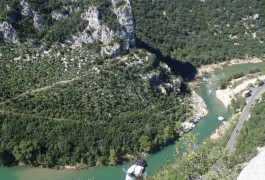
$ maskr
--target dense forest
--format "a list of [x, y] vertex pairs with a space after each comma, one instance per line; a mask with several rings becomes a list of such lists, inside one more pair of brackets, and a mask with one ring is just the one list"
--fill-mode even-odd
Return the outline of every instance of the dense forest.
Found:
[[[122, 51], [119, 57], [100, 56], [101, 42], [97, 41], [91, 44], [82, 44], [78, 47], [72, 47], [69, 39], [72, 35], [84, 30], [88, 23], [80, 17], [89, 7], [96, 6], [99, 13], [98, 17], [101, 23], [112, 29], [116, 30], [121, 28], [110, 0], [59, 1], [55, 0], [22, 1], [16, 0], [1, 0], [0, 5], [0, 23], [7, 22], [11, 24], [18, 36], [20, 43], [14, 44], [4, 41], [0, 42], [0, 165], [7, 165], [19, 163], [31, 164], [36, 166], [53, 167], [57, 165], [66, 165], [83, 164], [89, 166], [109, 164], [113, 165], [128, 159], [126, 154], [138, 156], [142, 152], [148, 152], [158, 149], [177, 138], [181, 128], [181, 122], [191, 119], [191, 109], [189, 105], [189, 89], [186, 84], [184, 75], [193, 75], [194, 66], [228, 60], [232, 58], [263, 57], [265, 52], [264, 45], [264, 15], [265, 2], [256, 0], [250, 2], [245, 0], [228, 1], [224, 0], [202, 1], [182, 0], [178, 1], [146, 0], [131, 0], [136, 30], [137, 44], [135, 48]], [[21, 9], [24, 2], [28, 2], [30, 6], [44, 23], [40, 30], [35, 27], [32, 12], [23, 15]], [[53, 12], [60, 13], [63, 18], [57, 19], [51, 17]], [[122, 6], [126, 1], [118, 0], [115, 6]], [[123, 39], [115, 39], [112, 43], [121, 41]], [[182, 65], [186, 65], [190, 69], [185, 69]]]
[[[156, 65], [154, 56], [144, 51], [135, 49], [127, 56], [104, 61], [99, 57], [90, 57], [85, 50], [73, 50], [69, 51], [65, 48], [55, 46], [53, 50], [50, 49], [49, 54], [45, 56], [46, 48], [32, 49], [30, 45], [21, 48], [17, 45], [6, 44], [6, 46], [1, 46], [3, 54], [1, 60], [1, 100], [0, 104], [1, 124], [1, 151], [10, 153], [9, 158], [19, 162], [47, 167], [52, 167], [56, 165], [74, 164], [78, 163], [90, 165], [115, 164], [120, 162], [126, 153], [137, 155], [137, 152], [148, 152], [156, 149], [174, 139], [176, 134], [180, 133], [180, 122], [189, 118], [188, 110], [190, 106], [183, 105], [184, 94], [178, 94], [181, 82], [161, 64]], [[166, 89], [166, 94], [160, 93], [159, 86], [170, 84]], [[16, 53], [10, 52], [13, 48], [17, 49]], [[139, 59], [139, 57], [149, 58], [144, 60]], [[139, 63], [136, 67], [133, 63]], [[33, 58], [38, 54], [37, 59]], [[93, 52], [88, 48], [88, 52]], [[6, 164], [11, 163], [7, 160]]]
[[[44, 27], [40, 30], [37, 30], [34, 26], [33, 18], [29, 16], [29, 17], [24, 18], [21, 12], [21, 0], [3, 0], [0, 4], [0, 9], [4, 11], [0, 11], [0, 21], [6, 21], [12, 24], [12, 25], [16, 30], [19, 37], [22, 42], [26, 42], [29, 38], [38, 41], [44, 41], [48, 44], [52, 44], [54, 42], [61, 42], [65, 43], [67, 39], [69, 39], [71, 34], [75, 34], [79, 31], [84, 30], [88, 23], [80, 18], [82, 13], [91, 6], [96, 6], [101, 13], [105, 15], [101, 17], [102, 22], [111, 28], [116, 29], [120, 28], [118, 23], [117, 18], [111, 9], [111, 2], [107, 0], [88, 0], [76, 1], [40, 0], [37, 1], [33, 0], [24, 1], [29, 3], [31, 8], [39, 15], [44, 23]], [[50, 15], [54, 12], [59, 13], [66, 17], [59, 20], [57, 20]]]
[[[258, 0], [251, 1], [245, 0], [240, 0], [230, 1], [224, 0], [202, 1], [187, 0], [173, 1], [156, 0], [152, 1], [146, 0], [131, 0], [133, 6], [138, 46], [146, 48], [146, 45], [152, 47], [165, 56], [169, 56], [173, 59], [186, 62], [192, 62], [195, 66], [228, 60], [232, 58], [243, 58], [257, 56], [263, 56], [265, 51], [263, 47], [264, 38], [265, 14], [263, 10], [265, 7], [265, 2]], [[10, 22], [17, 32], [22, 42], [30, 38], [39, 41], [44, 41], [49, 44], [56, 42], [65, 42], [74, 34], [85, 29], [87, 22], [80, 19], [80, 15], [90, 6], [96, 6], [103, 16], [101, 22], [105, 24], [112, 29], [120, 29], [116, 16], [111, 9], [111, 3], [107, 0], [61, 1], [52, 0], [46, 1], [41, 0], [37, 1], [30, 0], [28, 1], [31, 6], [42, 18], [45, 23], [43, 30], [35, 30], [32, 18], [23, 18], [19, 10], [20, 6], [19, 0], [5, 0], [0, 2], [0, 9], [4, 9], [0, 14], [0, 22], [5, 21]], [[51, 12], [57, 12], [68, 18], [61, 18], [59, 21], [51, 17]], [[121, 0], [116, 4], [121, 5], [125, 2]]]
[[[234, 126], [233, 124], [230, 128], [219, 142], [215, 142], [208, 140], [204, 145], [198, 145], [196, 141], [196, 135], [187, 135], [182, 138], [183, 144], [180, 146], [176, 146], [176, 154], [175, 152], [176, 159], [173, 163], [173, 165], [170, 163], [164, 167], [164, 169], [153, 177], [153, 179], [169, 180], [182, 179], [192, 179], [202, 177], [205, 179], [236, 179], [241, 171], [244, 167], [244, 163], [250, 161], [257, 153], [257, 147], [263, 147], [265, 138], [264, 136], [265, 116], [265, 94], [263, 94], [261, 99], [256, 102], [254, 107], [251, 110], [251, 115], [248, 121], [246, 121], [243, 128], [238, 136], [235, 148], [235, 150], [231, 152], [226, 149], [226, 145]], [[182, 146], [186, 147], [186, 151], [181, 158], [179, 153]], [[238, 120], [239, 116], [235, 116], [231, 121], [235, 122]]]
[[[207, 64], [231, 59], [236, 57], [240, 58], [256, 56], [263, 56], [265, 51], [263, 42], [265, 35], [265, 13], [263, 9], [265, 8], [265, 2], [258, 0], [251, 1], [247, 0], [236, 0], [232, 1], [222, 0], [201, 1], [197, 0], [163, 1], [165, 0], [133, 0], [134, 11], [136, 20], [136, 28], [138, 41], [139, 45], [143, 42], [163, 53], [164, 55], [180, 61], [187, 61], [191, 62], [195, 65]], [[256, 13], [258, 15], [255, 20]]]

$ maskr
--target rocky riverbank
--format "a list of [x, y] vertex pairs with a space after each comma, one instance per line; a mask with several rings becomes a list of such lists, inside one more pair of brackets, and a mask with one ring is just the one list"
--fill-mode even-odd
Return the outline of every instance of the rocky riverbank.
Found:
[[225, 133], [229, 128], [230, 126], [230, 122], [223, 121], [223, 122], [219, 128], [215, 130], [215, 131], [210, 137], [210, 139], [214, 141], [218, 141]]
[[201, 118], [202, 118], [208, 114], [208, 111], [207, 106], [203, 99], [194, 91], [192, 91], [190, 99], [191, 101], [190, 105], [192, 109], [191, 116], [191, 120], [184, 122], [181, 124], [183, 133], [184, 132], [187, 132], [194, 128], [195, 127], [195, 123], [199, 122]]
[[193, 112], [192, 111], [194, 119], [193, 122], [198, 122], [200, 119], [208, 114], [208, 111], [207, 106], [203, 99], [194, 91], [193, 91], [191, 96]]
[[233, 127], [237, 122], [238, 118], [239, 120], [240, 114], [239, 112], [238, 114], [236, 114], [232, 117], [231, 118], [229, 121], [223, 121], [221, 125], [220, 125], [218, 129], [216, 129], [212, 135], [211, 134], [210, 138], [212, 141], [217, 141], [221, 139], [230, 128], [232, 124]]

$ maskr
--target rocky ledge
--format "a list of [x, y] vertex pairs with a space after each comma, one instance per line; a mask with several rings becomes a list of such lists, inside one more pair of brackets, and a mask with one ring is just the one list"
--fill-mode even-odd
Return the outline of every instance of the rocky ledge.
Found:
[[3, 21], [5, 22], [0, 23], [0, 41], [4, 41], [5, 40], [9, 41], [13, 43], [18, 43], [19, 41], [19, 39], [17, 35], [15, 30], [13, 29], [12, 25], [7, 22]]
[[200, 119], [208, 114], [208, 111], [207, 106], [202, 98], [194, 91], [193, 90], [191, 98], [192, 102], [193, 114], [194, 119], [193, 122], [197, 123]]
[[[103, 23], [101, 22], [100, 17], [105, 15], [99, 11], [98, 11], [97, 7], [93, 6], [89, 7], [82, 15], [81, 13], [81, 19], [88, 21], [87, 27], [81, 32], [76, 35], [72, 35], [71, 42], [76, 45], [84, 43], [87, 44], [91, 43], [98, 42], [102, 43], [101, 50], [101, 54], [103, 55], [105, 54], [111, 56], [115, 56], [119, 55], [122, 48], [127, 49], [131, 47], [135, 46], [136, 40], [135, 30], [135, 26], [133, 18], [133, 14], [132, 7], [129, 0], [124, 0], [124, 3], [122, 5], [118, 5], [119, 0], [111, 0], [112, 7], [111, 9], [116, 16], [117, 20], [121, 27], [121, 29], [111, 29]], [[118, 41], [121, 40], [121, 42]]]
[[237, 180], [249, 180], [253, 179], [258, 180], [264, 180], [265, 174], [265, 147], [261, 148], [258, 148], [259, 154], [250, 161], [247, 165], [242, 171], [238, 177]]

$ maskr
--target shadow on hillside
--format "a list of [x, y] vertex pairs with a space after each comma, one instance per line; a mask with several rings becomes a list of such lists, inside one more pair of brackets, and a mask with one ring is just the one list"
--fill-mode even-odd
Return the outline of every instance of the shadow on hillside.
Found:
[[197, 73], [197, 71], [196, 69], [191, 63], [187, 62], [184, 63], [177, 60], [173, 59], [169, 56], [163, 56], [163, 55], [160, 50], [150, 46], [144, 42], [140, 41], [142, 40], [137, 39], [137, 47], [144, 49], [153, 54], [155, 54], [159, 62], [160, 61], [161, 61], [165, 63], [170, 67], [173, 74], [182, 76], [183, 79], [187, 82], [194, 80], [195, 77]]

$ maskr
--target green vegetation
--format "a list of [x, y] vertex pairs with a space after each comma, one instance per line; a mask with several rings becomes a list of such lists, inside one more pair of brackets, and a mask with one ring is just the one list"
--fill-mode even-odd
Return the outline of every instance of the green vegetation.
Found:
[[251, 111], [251, 116], [249, 120], [245, 122], [244, 127], [241, 132], [240, 135], [237, 140], [237, 145], [236, 152], [241, 154], [245, 153], [249, 156], [251, 157], [257, 153], [256, 147], [260, 147], [264, 146], [265, 137], [264, 136], [264, 128], [262, 128], [265, 124], [265, 94], [263, 94], [261, 100], [257, 100], [255, 106]]
[[242, 98], [242, 94], [240, 93], [236, 95], [235, 94], [235, 98], [231, 100], [231, 105], [230, 107], [232, 111], [232, 113], [236, 114], [237, 112], [241, 112], [244, 108], [246, 104], [246, 100], [243, 96]]
[[[169, 55], [174, 59], [191, 62], [195, 65], [214, 63], [220, 61], [228, 60], [235, 57], [240, 58], [256, 56], [261, 56], [265, 53], [264, 44], [259, 42], [264, 40], [265, 24], [265, 18], [260, 18], [256, 20], [252, 18], [256, 13], [261, 17], [265, 16], [263, 9], [265, 8], [265, 2], [258, 0], [251, 1], [245, 0], [230, 1], [220, 0], [203, 1], [185, 0], [172, 1], [156, 0], [134, 0], [133, 3], [136, 21], [137, 39], [160, 51], [165, 55]], [[251, 35], [256, 32], [257, 37], [255, 38]]]
[[[40, 0], [37, 1], [33, 0], [29, 0], [30, 7], [42, 18], [45, 25], [43, 29], [39, 30], [36, 29], [33, 24], [33, 17], [24, 17], [21, 13], [21, 8], [19, 0], [5, 0], [0, 2], [0, 9], [4, 11], [0, 11], [0, 22], [5, 21], [10, 22], [16, 31], [18, 36], [22, 42], [26, 41], [30, 38], [39, 41], [41, 40], [51, 44], [51, 43], [58, 42], [65, 43], [67, 39], [71, 37], [70, 35], [78, 32], [84, 30], [87, 25], [87, 21], [81, 19], [81, 14], [91, 6], [93, 5], [97, 7], [101, 15], [102, 22], [112, 29], [119, 29], [120, 27], [116, 16], [111, 9], [111, 5], [110, 1], [106, 0], [85, 0], [74, 2], [76, 1], [50, 0], [46, 1]], [[53, 19], [51, 15], [52, 12], [57, 12], [63, 15], [67, 16], [67, 18], [62, 18], [58, 20]], [[121, 0], [118, 5], [122, 5], [122, 1]], [[8, 4], [9, 8], [6, 8]]]
[[[173, 140], [180, 131], [181, 122], [190, 118], [188, 109], [185, 83], [181, 82], [182, 78], [173, 74], [193, 74], [181, 66], [175, 67], [177, 61], [190, 62], [197, 66], [238, 57], [240, 58], [264, 55], [265, 51], [262, 41], [264, 41], [265, 22], [264, 18], [252, 19], [258, 12], [260, 17], [265, 17], [263, 1], [256, 0], [249, 2], [245, 0], [235, 1], [214, 0], [205, 2], [189, 0], [173, 1], [151, 0], [136, 0], [132, 1], [136, 25], [138, 44], [148, 46], [158, 52], [157, 57], [143, 50], [134, 49], [129, 52], [123, 52], [123, 56], [111, 59], [99, 55], [101, 43], [90, 44], [78, 49], [73, 49], [66, 43], [70, 36], [85, 29], [88, 23], [79, 16], [90, 7], [95, 5], [99, 11], [100, 23], [104, 24], [113, 29], [121, 29], [109, 0], [89, 0], [79, 1], [47, 0], [28, 0], [32, 9], [40, 16], [45, 26], [41, 29], [35, 29], [32, 15], [26, 17], [21, 14], [20, 0], [1, 0], [0, 5], [0, 22], [7, 21], [14, 27], [22, 44], [15, 45], [3, 42], [0, 46], [0, 165], [8, 165], [20, 162], [37, 166], [52, 167], [59, 165], [65, 165], [84, 164], [88, 166], [103, 165], [107, 164], [114, 165], [125, 159], [128, 153], [136, 156], [141, 152], [148, 152], [153, 151]], [[187, 152], [186, 161], [178, 160], [184, 178], [190, 178], [195, 172], [195, 176], [205, 173], [212, 169], [213, 163], [235, 158], [226, 153], [222, 146], [213, 147], [213, 142], [206, 147], [198, 147], [198, 155], [194, 154], [194, 148]], [[162, 66], [159, 61], [165, 56], [172, 71], [178, 70], [183, 71], [172, 73]], [[51, 12], [57, 12], [68, 17], [56, 20], [51, 17]], [[119, 0], [116, 5], [121, 7], [126, 1]], [[218, 151], [220, 156], [215, 156], [211, 149]], [[172, 177], [176, 178], [179, 174], [172, 173]], [[195, 167], [194, 164], [207, 165]], [[235, 76], [241, 77], [242, 73]], [[233, 165], [227, 164], [227, 168]], [[257, 37], [253, 37], [255, 32]]]
[[[103, 22], [105, 24], [111, 29], [119, 29], [121, 28], [119, 22], [118, 24], [117, 18], [113, 11], [111, 9], [111, 2], [109, 1], [104, 1], [101, 3], [99, 3], [98, 10], [102, 15], [101, 14], [100, 18]], [[119, 4], [117, 5], [121, 5], [123, 4]]]
[[243, 72], [238, 72], [240, 73], [237, 73], [229, 77], [223, 78], [219, 81], [220, 86], [219, 84], [220, 89], [225, 89], [226, 88], [228, 83], [230, 83], [231, 80], [240, 78], [244, 76], [245, 75], [247, 75]]
[[[263, 147], [265, 138], [264, 134], [265, 118], [265, 94], [263, 94], [262, 99], [255, 103], [255, 107], [251, 111], [251, 116], [249, 120], [245, 122], [243, 129], [240, 131], [234, 151], [230, 152], [225, 148], [229, 137], [234, 126], [231, 126], [230, 128], [219, 142], [213, 142], [207, 139], [206, 144], [200, 145], [196, 144], [196, 135], [188, 134], [181, 138], [182, 139], [181, 143], [177, 141], [176, 152], [176, 157], [175, 161], [164, 166], [163, 171], [156, 174], [152, 179], [171, 180], [182, 180], [198, 178], [203, 176], [203, 179], [236, 179], [243, 167], [243, 163], [247, 162], [257, 154], [257, 147]], [[182, 152], [185, 147], [185, 153], [180, 156], [180, 150]]]
[[[264, 74], [264, 72], [260, 71], [262, 70], [258, 68], [254, 68], [252, 69], [247, 72], [239, 72], [230, 76], [227, 77], [227, 76], [219, 80], [219, 85], [220, 89], [224, 89], [228, 87], [230, 84], [231, 86], [231, 81], [235, 79], [238, 79], [244, 76], [251, 77], [251, 75], [259, 73], [260, 74]], [[258, 86], [262, 85], [262, 81], [259, 80], [257, 83], [257, 87]], [[235, 82], [233, 85], [236, 84]]]
[[259, 79], [257, 79], [257, 81], [255, 83], [256, 86], [262, 86], [264, 83], [264, 81]]
[[[109, 59], [103, 59], [95, 54], [91, 50], [79, 49], [70, 49], [56, 44], [50, 49], [42, 45], [35, 49], [29, 44], [24, 46], [7, 44], [0, 47], [2, 52], [0, 82], [1, 93], [0, 100], [0, 132], [1, 136], [0, 145], [2, 152], [9, 152], [14, 161], [37, 166], [52, 167], [56, 165], [60, 165], [81, 163], [90, 166], [106, 164], [116, 165], [127, 153], [135, 155], [139, 152], [149, 152], [155, 150], [173, 140], [175, 136], [180, 131], [174, 129], [176, 121], [186, 120], [189, 116], [185, 108], [180, 102], [184, 95], [175, 95], [173, 88], [179, 88], [180, 84], [175, 84], [171, 91], [167, 89], [167, 94], [160, 93], [158, 86], [162, 83], [170, 83], [174, 76], [159, 66], [154, 66], [155, 57], [143, 51], [133, 50], [129, 55], [120, 58], [129, 58], [123, 61], [119, 58]], [[158, 81], [153, 84], [147, 74], [160, 73]], [[130, 63], [142, 60], [143, 64], [131, 66]], [[137, 56], [147, 58], [148, 60], [138, 59]], [[15, 54], [11, 49], [16, 49]]]

